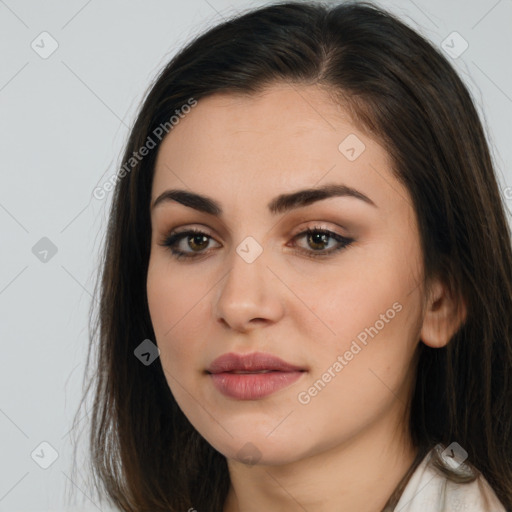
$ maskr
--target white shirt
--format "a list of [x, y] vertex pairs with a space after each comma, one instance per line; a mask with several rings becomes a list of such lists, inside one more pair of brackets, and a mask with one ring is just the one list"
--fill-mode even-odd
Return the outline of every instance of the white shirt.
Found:
[[464, 457], [460, 458], [461, 462], [450, 464], [446, 457], [447, 450], [453, 445], [454, 449], [448, 451], [455, 460], [457, 459], [457, 446], [464, 452], [457, 443], [453, 443], [447, 449], [443, 449], [442, 445], [437, 445], [427, 454], [411, 476], [394, 510], [396, 512], [506, 512], [504, 507], [487, 481], [481, 473], [472, 483], [457, 483], [450, 480], [434, 466], [430, 463], [434, 449], [438, 450], [440, 454], [446, 454], [441, 458], [448, 465], [463, 473], [471, 473], [471, 469], [463, 461]]

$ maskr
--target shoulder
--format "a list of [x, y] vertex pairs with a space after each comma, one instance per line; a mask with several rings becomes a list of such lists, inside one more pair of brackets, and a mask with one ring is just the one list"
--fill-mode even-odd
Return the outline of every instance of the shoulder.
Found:
[[[435, 449], [441, 454], [444, 448], [438, 444], [427, 454], [411, 476], [394, 510], [398, 512], [489, 512], [506, 512], [504, 507], [487, 481], [479, 471], [475, 480], [467, 483], [461, 483], [452, 481], [431, 463]], [[464, 462], [457, 464], [457, 471], [463, 475], [472, 474], [471, 470]]]

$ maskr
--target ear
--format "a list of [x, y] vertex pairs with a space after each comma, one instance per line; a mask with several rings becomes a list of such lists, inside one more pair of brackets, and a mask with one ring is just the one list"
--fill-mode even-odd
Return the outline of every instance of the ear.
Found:
[[466, 318], [467, 310], [466, 303], [462, 297], [456, 297], [445, 283], [438, 278], [431, 282], [424, 310], [423, 322], [420, 334], [421, 340], [427, 345], [433, 348], [440, 348], [446, 346], [449, 342], [454, 334], [459, 330]]

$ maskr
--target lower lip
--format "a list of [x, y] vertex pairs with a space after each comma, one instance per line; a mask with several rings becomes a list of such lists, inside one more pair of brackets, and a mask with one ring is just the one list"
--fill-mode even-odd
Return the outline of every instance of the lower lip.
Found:
[[220, 392], [229, 397], [242, 400], [253, 400], [263, 398], [273, 393], [290, 385], [301, 377], [304, 372], [298, 371], [282, 372], [284, 371], [275, 371], [266, 373], [240, 374], [226, 372], [213, 374], [210, 374], [214, 385]]

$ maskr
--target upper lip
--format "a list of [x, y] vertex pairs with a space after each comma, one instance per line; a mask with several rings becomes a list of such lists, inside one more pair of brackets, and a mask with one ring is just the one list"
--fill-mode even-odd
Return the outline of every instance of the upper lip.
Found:
[[213, 361], [207, 369], [207, 373], [217, 373], [239, 371], [245, 371], [249, 372], [254, 371], [270, 370], [287, 372], [296, 371], [305, 371], [305, 369], [287, 362], [269, 353], [254, 352], [248, 354], [228, 353], [221, 355]]

